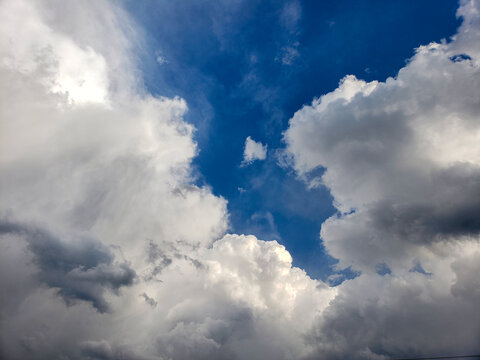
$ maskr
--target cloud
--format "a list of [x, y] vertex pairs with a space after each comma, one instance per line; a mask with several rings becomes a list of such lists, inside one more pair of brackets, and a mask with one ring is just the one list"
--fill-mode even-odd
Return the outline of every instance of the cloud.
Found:
[[[197, 256], [205, 265], [203, 270], [199, 272], [192, 264], [188, 265], [188, 273], [192, 278], [189, 293], [196, 295], [181, 298], [175, 303], [173, 299], [169, 300], [175, 306], [170, 309], [167, 320], [172, 323], [170, 330], [161, 336], [159, 350], [163, 356], [174, 358], [228, 358], [233, 356], [258, 359], [267, 358], [291, 358], [294, 354], [300, 357], [313, 349], [303, 341], [303, 337], [313, 325], [315, 318], [312, 314], [321, 314], [335, 295], [336, 290], [328, 288], [325, 284], [309, 278], [302, 269], [292, 268], [292, 258], [285, 248], [274, 241], [261, 241], [252, 236], [227, 235], [214, 243], [212, 249], [201, 249]], [[171, 276], [166, 276], [164, 281], [172, 281]], [[174, 271], [170, 266], [166, 271]], [[245, 349], [244, 344], [248, 344], [249, 349]]]
[[276, 61], [281, 61], [283, 65], [292, 65], [295, 60], [300, 56], [300, 54], [298, 50], [299, 43], [295, 41], [292, 46], [288, 46], [282, 47], [280, 51], [280, 55], [275, 58]]
[[[196, 186], [191, 163], [198, 150], [193, 139], [194, 127], [183, 120], [188, 105], [180, 98], [152, 97], [143, 87], [135, 55], [142, 42], [135, 25], [117, 5], [104, 1], [68, 2], [6, 1], [1, 2], [0, 93], [0, 196], [2, 227], [0, 246], [1, 358], [138, 359], [298, 359], [377, 359], [385, 356], [477, 351], [479, 330], [477, 277], [479, 259], [478, 224], [472, 214], [478, 207], [478, 102], [479, 32], [476, 2], [464, 2], [459, 10], [465, 21], [452, 42], [422, 47], [394, 80], [366, 83], [349, 75], [336, 90], [296, 113], [285, 136], [288, 144], [286, 157], [300, 175], [319, 185], [311, 172], [320, 166], [327, 168], [321, 181], [330, 188], [339, 213], [321, 227], [326, 249], [340, 260], [339, 267], [351, 266], [362, 274], [333, 288], [293, 266], [289, 252], [275, 241], [263, 241], [253, 236], [229, 234], [226, 199], [213, 195], [210, 188]], [[266, 146], [246, 138], [247, 162], [266, 158]], [[382, 265], [392, 272], [377, 274]], [[274, 231], [273, 217], [265, 216]]]
[[[188, 107], [182, 98], [152, 97], [142, 86], [135, 61], [135, 46], [142, 46], [133, 23], [117, 5], [105, 1], [75, 2], [51, 2], [3, 1], [0, 6], [2, 33], [1, 39], [0, 86], [1, 111], [0, 192], [2, 227], [0, 238], [0, 300], [2, 304], [1, 358], [144, 359], [181, 358], [185, 356], [210, 359], [231, 357], [284, 359], [312, 351], [303, 338], [337, 292], [292, 266], [292, 258], [284, 247], [275, 242], [265, 242], [252, 236], [226, 235], [228, 220], [225, 199], [212, 194], [211, 188], [195, 186], [191, 163], [198, 150], [193, 140], [194, 128], [182, 119]], [[248, 146], [251, 161], [266, 157], [266, 147], [250, 139], [255, 146]]]
[[[289, 151], [294, 160], [294, 166], [299, 175], [308, 177], [309, 172], [319, 167], [327, 169], [319, 181], [330, 189], [340, 214], [327, 221], [322, 228], [322, 237], [333, 256], [340, 259], [343, 266], [354, 265], [363, 270], [373, 266], [372, 257], [387, 262], [401, 260], [409, 261], [416, 247], [443, 241], [458, 241], [464, 238], [478, 237], [480, 229], [475, 215], [479, 209], [480, 158], [478, 148], [480, 141], [480, 128], [478, 120], [479, 100], [470, 95], [478, 93], [480, 86], [478, 55], [480, 50], [471, 37], [478, 32], [469, 15], [453, 41], [447, 44], [432, 43], [418, 48], [415, 55], [395, 78], [390, 78], [382, 83], [361, 81], [350, 75], [342, 80], [338, 89], [313, 101], [312, 106], [306, 106], [295, 114], [285, 135]], [[469, 54], [460, 61], [450, 60], [457, 54]], [[314, 178], [310, 184], [316, 185], [320, 179]]]
[[[472, 289], [477, 283], [468, 277], [476, 271], [477, 265], [471, 263], [473, 257], [478, 264], [478, 244], [473, 244], [463, 249], [455, 248], [453, 256], [447, 256], [442, 259], [435, 259], [444, 267], [438, 266], [430, 277], [414, 272], [402, 275], [398, 274], [368, 276], [364, 274], [353, 280], [343, 283], [338, 295], [325, 313], [315, 335], [311, 337], [312, 342], [318, 344], [318, 358], [337, 359], [348, 357], [363, 359], [410, 357], [414, 354], [426, 356], [430, 354], [472, 354], [478, 352], [479, 317], [475, 309], [479, 297], [471, 293], [460, 296], [454, 291], [467, 284], [467, 288]], [[456, 266], [460, 263], [464, 264], [461, 272]]]
[[291, 1], [285, 3], [282, 10], [280, 15], [280, 19], [282, 23], [290, 32], [294, 33], [297, 31], [298, 23], [302, 16], [302, 9], [301, 4], [297, 1]]
[[77, 239], [64, 243], [48, 232], [40, 228], [27, 226], [22, 224], [1, 220], [0, 225], [0, 234], [11, 234], [23, 237], [28, 243], [28, 249], [33, 255], [32, 261], [39, 268], [38, 279], [50, 287], [58, 289], [58, 293], [67, 304], [73, 304], [79, 300], [88, 302], [101, 313], [109, 311], [109, 306], [104, 296], [106, 289], [118, 294], [120, 287], [132, 285], [136, 275], [134, 270], [126, 263], [113, 263], [114, 257], [109, 248], [96, 240], [88, 238]]
[[265, 160], [267, 155], [267, 145], [264, 145], [260, 142], [256, 142], [254, 139], [253, 141], [249, 135], [245, 141], [245, 145], [243, 157], [242, 165], [248, 165], [257, 160]]
[[153, 308], [154, 308], [159, 304], [153, 298], [149, 297], [146, 293], [143, 293], [139, 295], [144, 298], [145, 302]]
[[104, 340], [97, 341], [86, 341], [81, 344], [81, 349], [80, 353], [83, 358], [90, 360], [152, 360], [156, 358], [150, 357], [145, 357], [136, 353], [127, 347], [119, 345], [111, 345], [108, 341]]
[[463, 17], [463, 24], [450, 42], [433, 43], [419, 47], [414, 55], [394, 78], [389, 78], [384, 82], [366, 82], [350, 75], [341, 80], [337, 89], [317, 99], [294, 114], [284, 135], [287, 146], [287, 157], [299, 176], [310, 186], [326, 186], [332, 194], [338, 212], [323, 224], [320, 235], [327, 251], [339, 260], [338, 269], [349, 268], [360, 272], [359, 276], [340, 285], [338, 294], [324, 314], [311, 341], [318, 344], [318, 357], [332, 359], [350, 358], [369, 359], [418, 355], [478, 352], [479, 319], [474, 309], [478, 295], [468, 292], [459, 297], [460, 289], [475, 288], [478, 284], [468, 275], [477, 272], [472, 259], [479, 263], [480, 229], [477, 221], [480, 203], [480, 123], [479, 119], [480, 99], [474, 95], [480, 92], [479, 2], [463, 1], [457, 13]]
[[281, 47], [274, 61], [279, 61], [284, 65], [289, 66], [293, 64], [300, 56], [299, 48], [300, 44], [296, 37], [301, 33], [299, 24], [302, 16], [302, 9], [301, 4], [297, 1], [290, 1], [285, 3], [280, 14], [280, 22], [286, 31], [285, 38], [287, 44]]
[[160, 55], [159, 54], [156, 58], [157, 63], [161, 65], [169, 63], [168, 62], [168, 61], [164, 56]]

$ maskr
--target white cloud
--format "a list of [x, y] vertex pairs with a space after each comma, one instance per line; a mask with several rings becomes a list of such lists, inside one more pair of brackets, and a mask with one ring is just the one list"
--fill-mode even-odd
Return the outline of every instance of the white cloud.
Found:
[[[475, 288], [477, 283], [469, 275], [477, 271], [472, 259], [480, 263], [480, 223], [477, 215], [480, 211], [480, 98], [480, 52], [479, 1], [464, 1], [458, 11], [464, 18], [463, 24], [451, 42], [421, 46], [398, 75], [383, 82], [365, 82], [350, 75], [344, 78], [336, 90], [315, 100], [295, 113], [284, 136], [295, 170], [311, 186], [325, 185], [331, 192], [338, 212], [322, 225], [321, 236], [327, 251], [339, 260], [338, 268], [350, 267], [363, 272], [360, 276], [341, 285], [337, 296], [320, 323], [316, 339], [321, 353], [328, 358], [342, 357], [375, 358], [375, 353], [387, 355], [449, 353], [477, 351], [480, 319], [474, 309], [478, 299], [477, 294], [467, 292], [460, 298], [458, 289]], [[382, 263], [393, 271], [390, 275], [380, 276], [375, 272]], [[312, 178], [311, 171], [322, 166], [326, 170], [321, 178]], [[426, 273], [417, 272], [420, 265]], [[429, 334], [427, 339], [420, 334]]]
[[168, 61], [164, 56], [160, 55], [159, 54], [156, 58], [157, 63], [161, 64], [160, 65], [168, 63]]
[[260, 142], [256, 142], [254, 139], [253, 141], [249, 135], [245, 140], [245, 144], [244, 151], [242, 165], [247, 165], [257, 160], [265, 160], [267, 153], [267, 145], [264, 145]]
[[[480, 90], [478, 51], [475, 45], [467, 46], [461, 31], [453, 43], [422, 46], [395, 79], [390, 78], [384, 83], [373, 82], [368, 83], [347, 75], [337, 90], [320, 98], [296, 113], [285, 136], [298, 173], [303, 176], [320, 165], [327, 169], [321, 180], [330, 190], [341, 216], [332, 218], [322, 226], [322, 236], [332, 254], [340, 259], [344, 266], [354, 265], [364, 270], [373, 266], [372, 257], [382, 261], [410, 261], [419, 245], [426, 246], [433, 242], [477, 235], [480, 227], [474, 216], [480, 209], [477, 196], [480, 173], [480, 124], [478, 120], [478, 99], [471, 96]], [[468, 53], [472, 60], [452, 61], [452, 57], [460, 53]]]
[[286, 45], [281, 47], [274, 61], [278, 61], [287, 66], [291, 65], [300, 57], [300, 53], [298, 49], [300, 45], [299, 41], [296, 40], [299, 34], [299, 25], [302, 15], [302, 7], [299, 1], [290, 1], [285, 3], [280, 14], [280, 22], [286, 31]]
[[291, 1], [285, 3], [282, 10], [280, 15], [280, 19], [282, 23], [291, 33], [295, 33], [297, 31], [298, 23], [302, 16], [302, 9], [301, 4], [297, 1]]
[[[62, 34], [56, 33], [44, 23], [38, 20], [34, 8], [21, 1], [13, 4], [5, 4], [2, 19], [2, 52], [3, 64], [24, 74], [32, 73], [42, 66], [44, 71], [55, 75], [43, 78], [44, 82], [49, 81], [46, 85], [51, 92], [65, 95], [69, 102], [74, 102], [78, 104], [89, 102], [104, 103], [107, 99], [108, 83], [105, 58], [90, 47], [83, 48], [74, 43], [71, 39]], [[20, 12], [24, 15], [20, 18], [11, 15]]]
[[283, 65], [292, 65], [295, 60], [300, 56], [300, 54], [298, 50], [298, 42], [294, 42], [293, 46], [286, 46], [281, 48], [280, 55], [275, 58], [276, 61], [281, 61]]
[[[228, 217], [225, 200], [212, 194], [209, 188], [194, 186], [190, 164], [197, 151], [192, 135], [194, 128], [182, 119], [188, 107], [182, 98], [151, 97], [131, 74], [138, 74], [129, 42], [138, 42], [133, 23], [115, 5], [104, 1], [76, 2], [12, 1], [1, 2], [2, 46], [0, 69], [1, 124], [0, 179], [0, 233], [2, 325], [0, 349], [4, 358], [141, 359], [188, 358], [287, 358], [313, 350], [303, 339], [317, 315], [322, 312], [336, 291], [309, 277], [302, 270], [293, 267], [289, 253], [276, 242], [264, 242], [252, 236], [226, 235]], [[266, 148], [260, 144], [248, 153], [252, 161], [266, 156]], [[27, 25], [17, 19], [28, 19]]]

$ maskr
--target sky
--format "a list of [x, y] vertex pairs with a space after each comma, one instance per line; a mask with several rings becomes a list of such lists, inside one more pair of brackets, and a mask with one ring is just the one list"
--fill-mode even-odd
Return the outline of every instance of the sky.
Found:
[[[138, 3], [125, 2], [128, 11], [144, 29], [148, 46], [141, 59], [146, 86], [151, 93], [166, 96], [179, 95], [187, 101], [190, 109], [185, 118], [198, 128], [195, 136], [200, 152], [193, 162], [199, 171], [197, 183], [211, 185], [213, 193], [227, 198], [232, 232], [253, 234], [263, 239], [280, 241], [292, 253], [295, 265], [307, 270], [310, 276], [326, 280], [332, 273], [331, 265], [336, 262], [324, 250], [318, 237], [321, 223], [336, 212], [327, 188], [308, 189], [288, 168], [279, 167], [278, 154], [285, 146], [282, 134], [288, 127], [288, 121], [297, 110], [314, 98], [334, 90], [347, 73], [368, 81], [385, 79], [396, 74], [418, 46], [450, 37], [461, 23], [455, 15], [458, 4], [454, 1], [426, 1], [419, 4], [415, 1], [372, 1], [298, 2], [278, 1], [174, 2], [142, 1]], [[248, 136], [270, 147], [267, 159], [241, 167], [245, 140]]]
[[0, 359], [347, 359], [383, 360], [401, 358], [480, 354], [480, 273], [480, 1], [273, 1], [229, 0], [211, 1], [3, 0], [0, 4], [0, 313]]

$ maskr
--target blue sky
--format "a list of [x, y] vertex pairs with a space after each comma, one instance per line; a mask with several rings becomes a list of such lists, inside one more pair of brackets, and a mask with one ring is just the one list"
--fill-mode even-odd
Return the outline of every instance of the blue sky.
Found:
[[[292, 171], [278, 166], [277, 151], [285, 147], [281, 136], [294, 112], [317, 97], [334, 90], [343, 76], [351, 74], [368, 81], [385, 79], [396, 74], [418, 46], [450, 37], [461, 23], [455, 16], [457, 5], [456, 1], [217, 1], [157, 1], [125, 2], [126, 8], [146, 33], [145, 53], [139, 57], [148, 91], [165, 96], [182, 96], [190, 107], [186, 119], [197, 127], [195, 138], [201, 151], [195, 160], [199, 184], [209, 184], [214, 194], [224, 196], [228, 201], [232, 232], [252, 234], [267, 240], [278, 239], [292, 254], [295, 265], [305, 269], [310, 276], [325, 280], [333, 271], [331, 266], [336, 260], [325, 253], [319, 237], [321, 223], [334, 213], [331, 196], [326, 188], [309, 189]], [[240, 167], [246, 136], [268, 145], [269, 152], [266, 161], [258, 161], [249, 166]]]

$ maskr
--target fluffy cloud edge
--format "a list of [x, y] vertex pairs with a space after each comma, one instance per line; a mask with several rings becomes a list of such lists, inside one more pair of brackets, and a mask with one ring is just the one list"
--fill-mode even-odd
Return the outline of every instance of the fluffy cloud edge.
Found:
[[264, 145], [260, 142], [254, 141], [249, 135], [245, 141], [244, 151], [243, 155], [243, 159], [241, 165], [246, 166], [251, 164], [255, 161], [260, 160], [265, 160], [267, 156], [267, 145]]

